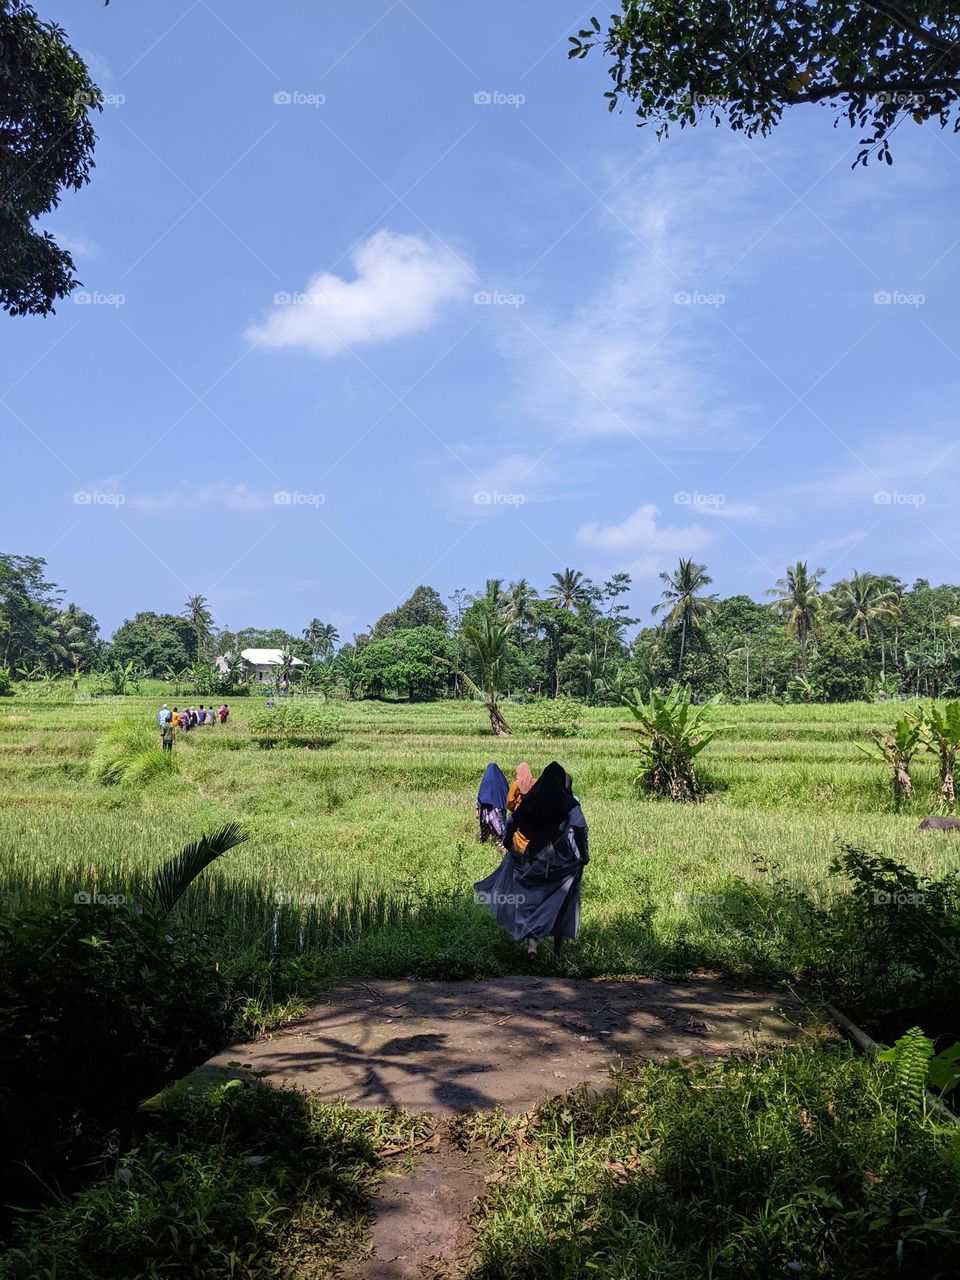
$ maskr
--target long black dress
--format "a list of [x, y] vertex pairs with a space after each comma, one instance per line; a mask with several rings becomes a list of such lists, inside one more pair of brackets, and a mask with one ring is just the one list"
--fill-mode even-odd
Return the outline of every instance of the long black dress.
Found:
[[[580, 909], [580, 885], [583, 869], [589, 859], [587, 825], [578, 802], [567, 787], [561, 766], [551, 764], [507, 823], [507, 851], [498, 868], [492, 874], [474, 885], [477, 900], [488, 908], [496, 920], [515, 942], [552, 936], [565, 940], [577, 937]], [[531, 841], [522, 855], [515, 851], [512, 838], [515, 829], [521, 830]]]

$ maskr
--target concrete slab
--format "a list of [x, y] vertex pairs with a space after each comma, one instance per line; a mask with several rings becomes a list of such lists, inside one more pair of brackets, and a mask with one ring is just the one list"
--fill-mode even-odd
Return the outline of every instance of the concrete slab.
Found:
[[715, 980], [664, 982], [650, 979], [580, 980], [523, 975], [478, 982], [346, 981], [334, 987], [297, 1022], [262, 1040], [228, 1047], [200, 1067], [245, 1077], [266, 1071], [265, 1079], [303, 1088], [330, 1102], [340, 1098], [359, 1108], [393, 1106], [417, 1113], [450, 1114], [500, 1107], [519, 1114], [581, 1082], [599, 1090], [607, 1085], [611, 1065], [634, 1056], [656, 1061], [675, 1057], [728, 1055], [759, 1045], [784, 1045], [795, 1039], [801, 1011], [783, 996], [767, 991], [734, 987]]

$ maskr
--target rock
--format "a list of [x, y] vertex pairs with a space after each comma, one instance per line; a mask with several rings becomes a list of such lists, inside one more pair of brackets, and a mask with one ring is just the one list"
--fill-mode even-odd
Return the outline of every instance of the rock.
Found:
[[931, 815], [924, 818], [920, 823], [917, 829], [919, 831], [933, 830], [942, 831], [960, 831], [960, 818], [951, 816]]

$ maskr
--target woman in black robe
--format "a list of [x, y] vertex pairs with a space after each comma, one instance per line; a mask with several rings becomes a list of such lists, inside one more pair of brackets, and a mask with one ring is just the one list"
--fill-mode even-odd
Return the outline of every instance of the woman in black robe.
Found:
[[[508, 819], [506, 834], [507, 851], [497, 870], [475, 885], [477, 900], [487, 906], [499, 924], [517, 942], [527, 941], [529, 954], [536, 954], [538, 939], [552, 935], [558, 957], [565, 939], [575, 939], [579, 926], [580, 883], [584, 866], [589, 862], [587, 825], [568, 776], [556, 761], [545, 769], [520, 806]], [[516, 830], [529, 840], [522, 855], [517, 852], [512, 838]]]

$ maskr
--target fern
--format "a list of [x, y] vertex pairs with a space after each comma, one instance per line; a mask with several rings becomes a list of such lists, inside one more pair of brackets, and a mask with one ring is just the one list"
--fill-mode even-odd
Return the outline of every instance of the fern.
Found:
[[896, 1083], [901, 1093], [910, 1106], [917, 1108], [922, 1106], [927, 1083], [929, 1066], [934, 1054], [934, 1042], [918, 1027], [913, 1027], [898, 1039], [891, 1048], [883, 1050], [877, 1055], [879, 1060], [892, 1064]]

